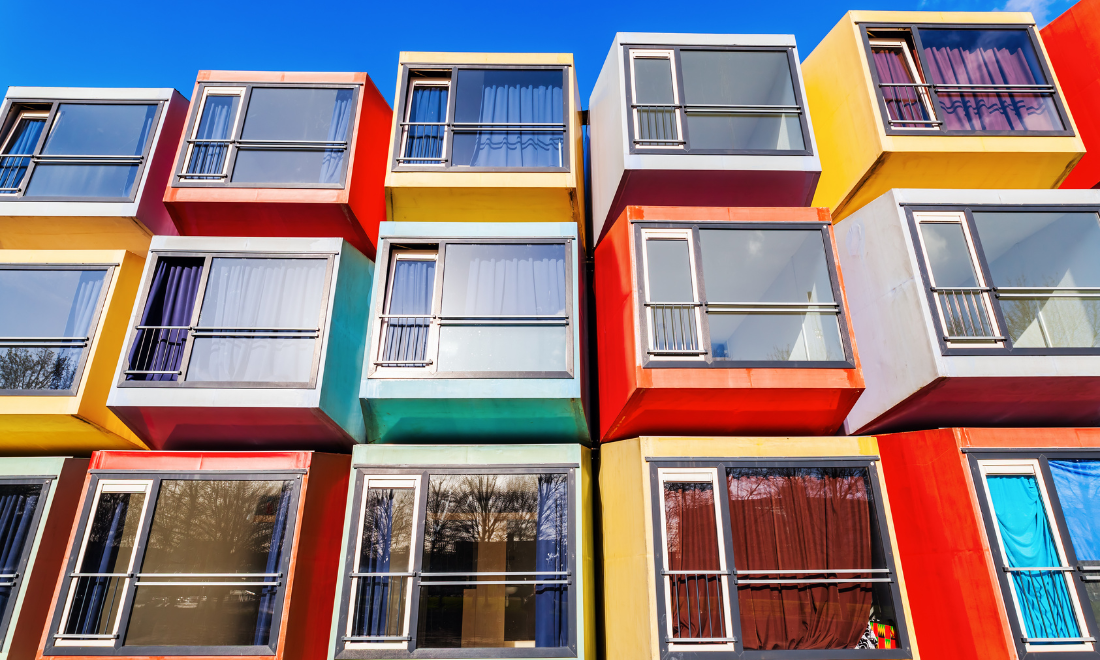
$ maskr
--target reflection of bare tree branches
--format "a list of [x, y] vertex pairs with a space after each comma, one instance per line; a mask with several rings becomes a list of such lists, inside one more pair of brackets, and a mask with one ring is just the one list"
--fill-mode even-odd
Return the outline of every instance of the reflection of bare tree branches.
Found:
[[9, 347], [6, 351], [0, 354], [0, 389], [23, 390], [57, 390], [71, 387], [75, 372], [77, 359], [68, 349], [57, 350], [46, 348]]
[[537, 524], [538, 482], [536, 475], [434, 475], [429, 479], [426, 521], [426, 547], [430, 552], [445, 551], [458, 542], [519, 541], [535, 541]]
[[[1000, 305], [1007, 327], [1007, 331], [1014, 344], [1023, 347], [1094, 347], [1100, 345], [1100, 301], [1095, 300], [1068, 298], [1001, 300]], [[1060, 279], [1052, 276], [1045, 276], [1041, 285], [1035, 285], [1021, 275], [1008, 286], [1053, 288], [1060, 285]]]

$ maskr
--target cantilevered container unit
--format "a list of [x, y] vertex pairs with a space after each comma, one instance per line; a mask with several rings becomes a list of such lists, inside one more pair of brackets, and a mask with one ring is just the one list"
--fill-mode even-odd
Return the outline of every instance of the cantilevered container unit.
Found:
[[144, 256], [152, 234], [176, 234], [161, 197], [170, 175], [173, 151], [183, 129], [188, 101], [174, 89], [9, 87], [0, 110], [0, 249], [124, 249]]
[[354, 447], [337, 590], [328, 659], [409, 658], [465, 659], [510, 658], [596, 658], [592, 476], [588, 449], [576, 444], [483, 446], [363, 445]]
[[821, 171], [793, 35], [742, 35], [617, 33], [589, 102], [593, 220], [595, 238], [602, 239], [627, 205], [706, 206], [809, 206]]
[[177, 237], [155, 237], [130, 322], [124, 349], [116, 354], [117, 369], [107, 405], [152, 447], [163, 449], [222, 449], [307, 447], [345, 451], [365, 436], [357, 395], [365, 342], [373, 263], [342, 239]]
[[0, 451], [7, 455], [89, 454], [99, 448], [133, 449], [146, 447], [106, 406], [113, 370], [126, 336], [126, 324], [138, 289], [143, 259], [126, 250], [0, 250], [0, 371]]
[[640, 437], [602, 446], [599, 479], [603, 574], [604, 644], [608, 660], [819, 658], [850, 660], [865, 658], [919, 658], [891, 513], [874, 437], [759, 438], [733, 437]]
[[846, 302], [828, 210], [812, 208], [713, 208], [628, 206], [596, 249], [594, 290], [596, 298], [601, 440], [607, 441], [647, 434], [835, 434], [864, 387]]
[[47, 627], [41, 631], [37, 657], [100, 658], [104, 656], [128, 658], [228, 658], [244, 656], [274, 659], [320, 658], [324, 656], [334, 594], [342, 505], [350, 462], [349, 457], [308, 452], [96, 452], [92, 458], [76, 521], [66, 545], [64, 567], [56, 579]]
[[303, 237], [326, 236], [343, 238], [373, 259], [378, 223], [386, 218], [382, 183], [392, 110], [365, 73], [199, 71], [186, 128], [181, 139], [164, 201], [181, 235]]
[[1056, 188], [1085, 152], [1030, 13], [875, 12], [851, 11], [825, 37], [803, 63], [808, 103], [812, 110], [823, 172], [812, 204], [829, 207], [838, 221], [892, 188]]
[[1100, 425], [1100, 256], [1100, 191], [1042, 190], [891, 190], [835, 226], [855, 333], [859, 338], [867, 389], [845, 422], [850, 433], [888, 432], [965, 425], [1004, 426]]
[[1100, 120], [1095, 115], [1095, 109], [1100, 103], [1100, 75], [1093, 64], [1100, 56], [1100, 3], [1096, 0], [1084, 0], [1075, 4], [1041, 30], [1041, 35], [1048, 52], [1051, 64], [1058, 76], [1067, 105], [1074, 111], [1074, 118], [1082, 139], [1089, 150], [1061, 184], [1062, 188], [1093, 188], [1100, 184], [1100, 156], [1093, 152], [1100, 151]]
[[584, 223], [583, 158], [580, 103], [572, 54], [425, 53], [401, 52], [388, 168], [385, 180], [388, 220], [395, 221], [529, 222], [536, 221]]
[[440, 223], [386, 222], [381, 227], [378, 273], [371, 298], [370, 333], [360, 392], [369, 442], [588, 442], [590, 436], [586, 415], [586, 401], [581, 256], [583, 252], [576, 223]]
[[980, 658], [1096, 658], [1100, 633], [1100, 593], [1095, 589], [1100, 570], [1100, 541], [1097, 491], [1100, 487], [1100, 432], [1096, 429], [1049, 428], [1043, 429], [947, 428], [878, 436], [883, 468], [891, 495], [900, 560], [910, 585], [908, 593], [916, 635], [923, 649], [936, 648], [935, 656], [947, 660], [976, 660]]
[[78, 507], [80, 494], [88, 464], [88, 459], [58, 457], [40, 458], [9, 458], [0, 458], [0, 562], [0, 659], [15, 660], [34, 657], [49, 610], [51, 592], [64, 560], [64, 546]]

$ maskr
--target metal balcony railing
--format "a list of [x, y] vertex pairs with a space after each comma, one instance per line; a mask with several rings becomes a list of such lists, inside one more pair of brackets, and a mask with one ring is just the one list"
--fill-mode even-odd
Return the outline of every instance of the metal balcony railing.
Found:
[[699, 303], [645, 303], [649, 313], [651, 333], [648, 352], [652, 355], [702, 355], [707, 352], [701, 349], [697, 316], [697, 309], [703, 304]]
[[665, 639], [667, 643], [687, 643], [698, 644], [735, 642], [736, 638], [727, 630], [725, 612], [726, 596], [723, 583], [729, 573], [725, 571], [664, 570], [662, 574], [668, 581], [671, 597], [671, 636]]
[[992, 289], [985, 287], [933, 287], [944, 324], [944, 340], [950, 342], [966, 342], [975, 343], [1004, 341], [1004, 337], [998, 334], [995, 325], [990, 317], [987, 296]]
[[140, 325], [136, 328], [138, 333], [125, 375], [179, 375], [190, 328], [189, 326], [160, 326]]

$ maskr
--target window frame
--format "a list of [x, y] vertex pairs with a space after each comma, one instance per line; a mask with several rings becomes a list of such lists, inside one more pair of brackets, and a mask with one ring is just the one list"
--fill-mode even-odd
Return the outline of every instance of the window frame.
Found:
[[[1083, 356], [1100, 354], [1100, 347], [1015, 347], [1007, 330], [1007, 323], [999, 302], [1000, 290], [1013, 287], [997, 287], [992, 278], [972, 212], [1019, 213], [1065, 213], [1070, 212], [1095, 213], [1100, 224], [1100, 205], [1036, 205], [1018, 204], [1014, 205], [982, 204], [960, 205], [904, 204], [904, 211], [911, 244], [914, 250], [918, 272], [914, 275], [923, 287], [929, 310], [938, 309], [920, 236], [915, 215], [925, 213], [955, 213], [964, 215], [964, 230], [970, 239], [979, 282], [985, 282], [990, 291], [989, 301], [994, 315], [990, 317], [1004, 337], [997, 345], [977, 346], [972, 342], [965, 346], [959, 346], [945, 340], [945, 330], [937, 312], [932, 313], [932, 320], [940, 353], [945, 356], [1001, 355]], [[1086, 292], [1082, 297], [1088, 299], [1100, 298], [1100, 286], [1093, 291], [1088, 287], [1073, 289]]]
[[1095, 448], [1057, 449], [993, 449], [964, 447], [961, 451], [967, 457], [981, 518], [982, 530], [989, 541], [989, 558], [993, 566], [1012, 636], [1012, 640], [1019, 657], [1040, 657], [1046, 660], [1079, 660], [1083, 658], [1100, 658], [1100, 642], [1082, 642], [1077, 650], [1030, 648], [1023, 640], [1022, 614], [1016, 604], [1014, 587], [1005, 568], [1003, 549], [999, 532], [993, 519], [988, 488], [984, 477], [989, 471], [989, 467], [1026, 465], [1035, 471], [1025, 474], [1034, 474], [1044, 497], [1044, 505], [1056, 546], [1067, 566], [1075, 569], [1064, 573], [1067, 577], [1067, 589], [1074, 606], [1078, 624], [1083, 633], [1094, 638], [1100, 637], [1100, 622], [1096, 621], [1091, 609], [1084, 579], [1096, 571], [1081, 571], [1048, 464], [1048, 460], [1087, 460], [1100, 461], [1100, 455]]
[[43, 270], [50, 271], [67, 270], [88, 271], [105, 270], [104, 279], [96, 306], [93, 312], [87, 338], [79, 345], [60, 341], [16, 342], [9, 338], [0, 338], [0, 349], [15, 347], [71, 348], [82, 347], [81, 356], [74, 371], [73, 382], [70, 388], [61, 390], [13, 389], [0, 389], [0, 397], [9, 396], [76, 396], [81, 388], [85, 370], [93, 348], [97, 345], [98, 335], [106, 309], [108, 295], [112, 289], [115, 272], [120, 264], [79, 264], [67, 263], [63, 264], [43, 263], [2, 263], [0, 270]]
[[[372, 302], [370, 340], [367, 355], [368, 364], [367, 377], [381, 379], [509, 379], [513, 378], [534, 379], [574, 379], [575, 346], [573, 329], [576, 324], [573, 287], [576, 257], [573, 253], [575, 240], [570, 237], [483, 237], [437, 238], [417, 237], [409, 238], [387, 237], [380, 242], [375, 272], [387, 274], [379, 300]], [[502, 245], [511, 244], [564, 244], [566, 305], [563, 323], [549, 323], [545, 325], [565, 325], [566, 329], [565, 363], [567, 368], [563, 371], [534, 372], [522, 371], [437, 371], [439, 327], [442, 321], [443, 285], [446, 268], [446, 246], [456, 244]], [[384, 348], [384, 314], [381, 310], [388, 309], [395, 261], [401, 257], [394, 257], [394, 252], [415, 251], [425, 252], [430, 244], [436, 246], [436, 264], [428, 345], [425, 357], [430, 364], [417, 367], [386, 366], [378, 364]], [[556, 320], [562, 317], [551, 317]]]
[[[574, 92], [570, 65], [554, 64], [474, 64], [402, 63], [399, 73], [398, 105], [395, 109], [395, 129], [391, 143], [394, 147], [390, 164], [390, 172], [478, 172], [525, 173], [572, 172], [573, 149], [571, 142], [574, 138], [572, 129], [573, 117], [571, 106]], [[450, 157], [453, 153], [454, 123], [458, 76], [462, 70], [561, 70], [563, 77], [562, 98], [563, 102], [562, 157], [562, 167], [490, 167], [456, 166], [451, 163]], [[449, 71], [447, 80], [448, 96], [441, 156], [444, 160], [438, 164], [406, 164], [402, 163], [406, 142], [405, 127], [410, 110], [413, 87], [422, 81], [410, 80], [411, 74], [419, 71], [442, 74]], [[472, 128], [460, 132], [477, 133]], [[437, 80], [445, 80], [441, 74]]]
[[[263, 389], [315, 389], [319, 378], [320, 358], [328, 337], [328, 322], [339, 253], [313, 253], [242, 252], [151, 250], [135, 309], [134, 323], [129, 326], [121, 357], [121, 368], [115, 386], [129, 388]], [[265, 335], [260, 328], [251, 330], [255, 335], [227, 332], [206, 334], [198, 324], [199, 317], [206, 294], [213, 258], [274, 259], [326, 259], [327, 265], [315, 342], [311, 374], [308, 382], [264, 381], [186, 381], [197, 330], [201, 338], [236, 337], [271, 337], [271, 332]], [[161, 258], [205, 258], [194, 308], [191, 315], [177, 381], [153, 381], [127, 380], [130, 351], [140, 335], [138, 324], [152, 292], [152, 285], [158, 263]], [[310, 338], [303, 333], [284, 335], [288, 338]]]
[[[0, 201], [59, 202], [133, 202], [144, 187], [145, 173], [152, 156], [153, 144], [159, 135], [167, 101], [154, 99], [146, 100], [120, 99], [61, 99], [20, 98], [9, 99], [3, 110], [6, 114], [1, 127], [4, 145], [8, 142], [23, 112], [47, 112], [46, 123], [32, 154], [31, 159], [16, 192], [11, 192], [0, 195]], [[156, 105], [152, 127], [148, 135], [141, 155], [131, 156], [114, 155], [108, 156], [75, 156], [45, 155], [41, 153], [56, 124], [57, 110], [63, 105]], [[129, 197], [45, 196], [27, 196], [25, 192], [39, 163], [48, 164], [53, 163], [75, 164], [138, 165]], [[32, 110], [26, 106], [43, 106], [50, 105], [48, 110]]]
[[[949, 136], [1066, 136], [1071, 137], [1076, 135], [1054, 77], [1050, 63], [1043, 48], [1035, 24], [929, 23], [857, 23], [870, 77], [885, 135], [912, 136], [940, 135]], [[909, 30], [917, 58], [918, 69], [922, 72], [929, 70], [919, 33], [921, 29], [972, 30], [990, 31], [997, 30], [1026, 31], [1046, 81], [1045, 87], [1049, 88], [1049, 98], [1053, 99], [1058, 117], [1064, 128], [1060, 130], [1046, 131], [1023, 130], [1019, 131], [989, 131], [949, 130], [943, 128], [939, 110], [940, 104], [935, 84], [930, 83], [921, 76], [922, 83], [931, 100], [931, 117], [940, 124], [936, 128], [894, 128], [890, 126], [889, 116], [881, 90], [880, 81], [872, 52], [868, 30]]]
[[[796, 46], [681, 45], [634, 44], [622, 44], [624, 63], [624, 77], [623, 96], [626, 106], [625, 115], [629, 154], [749, 155], [814, 156], [814, 145], [810, 130], [806, 100], [803, 96], [799, 63], [795, 55]], [[685, 92], [680, 54], [684, 51], [785, 52], [788, 60], [804, 147], [800, 150], [756, 149], [711, 149], [691, 146], [690, 132], [686, 120], [687, 108], [693, 106], [684, 102], [683, 96]], [[669, 51], [672, 55], [673, 85], [677, 103], [676, 119], [679, 123], [681, 146], [659, 146], [647, 147], [638, 143], [635, 120], [635, 104], [633, 62], [635, 51]], [[777, 117], [796, 113], [792, 110], [785, 113], [773, 112]]]
[[[174, 188], [199, 187], [259, 189], [346, 189], [357, 135], [359, 115], [359, 105], [362, 83], [323, 83], [251, 82], [247, 81], [233, 82], [220, 81], [200, 83], [197, 94], [200, 99], [189, 113], [170, 186]], [[241, 148], [242, 134], [252, 93], [257, 88], [292, 89], [352, 89], [351, 113], [348, 119], [347, 137], [343, 148], [345, 155], [340, 180], [336, 183], [283, 183], [231, 182], [237, 156]], [[212, 95], [221, 96], [239, 95], [240, 99], [228, 141], [229, 145], [219, 180], [211, 180], [215, 175], [187, 175], [186, 170], [207, 98]], [[260, 151], [286, 151], [295, 149], [286, 145], [296, 141], [276, 140], [249, 141], [257, 143], [244, 149]], [[326, 151], [325, 147], [298, 147], [305, 151]], [[341, 141], [327, 142], [309, 144], [335, 144]], [[226, 92], [233, 89], [237, 94]], [[195, 179], [190, 176], [207, 177]]]
[[[849, 660], [854, 656], [875, 660], [912, 658], [912, 644], [906, 618], [907, 608], [902, 596], [898, 576], [899, 560], [894, 556], [878, 470], [879, 456], [835, 456], [789, 459], [718, 457], [711, 458], [645, 457], [649, 467], [650, 518], [653, 522], [654, 565], [652, 574], [656, 585], [664, 581], [667, 547], [661, 553], [655, 550], [664, 543], [662, 474], [712, 471], [716, 476], [715, 509], [723, 524], [719, 529], [719, 548], [726, 558], [730, 585], [726, 592], [732, 621], [731, 631], [737, 639], [728, 650], [729, 643], [717, 643], [708, 649], [682, 650], [683, 645], [668, 644], [663, 633], [672, 627], [668, 618], [669, 604], [663, 588], [656, 588], [658, 644], [661, 660], [706, 660], [718, 652], [724, 657], [735, 657], [747, 660], [763, 660], [787, 657], [811, 660]], [[894, 649], [748, 650], [743, 649], [732, 530], [724, 530], [730, 518], [728, 488], [725, 476], [729, 468], [811, 468], [815, 467], [866, 468], [873, 501], [873, 514], [879, 534], [871, 540], [881, 544], [884, 563], [890, 577], [890, 592], [897, 618], [895, 622], [900, 646]]]
[[[830, 233], [830, 224], [826, 222], [671, 222], [654, 220], [633, 222], [632, 260], [635, 273], [634, 310], [639, 356], [642, 368], [674, 368], [743, 369], [747, 368], [854, 369], [855, 365], [844, 296], [839, 279], [838, 263]], [[829, 273], [834, 303], [806, 303], [810, 307], [835, 308], [841, 342], [845, 357], [845, 361], [754, 361], [715, 359], [713, 355], [707, 310], [708, 306], [699, 231], [702, 230], [817, 230], [821, 232], [824, 252]], [[690, 253], [693, 270], [692, 275], [699, 307], [698, 316], [699, 332], [705, 353], [695, 358], [676, 356], [664, 359], [650, 354], [649, 315], [646, 311], [646, 263], [642, 257], [645, 233], [656, 230], [678, 230], [691, 233]]]
[[0, 582], [11, 582], [11, 592], [6, 605], [0, 612], [0, 646], [8, 642], [12, 623], [18, 616], [15, 607], [24, 589], [24, 579], [29, 572], [29, 561], [35, 542], [39, 538], [53, 484], [59, 477], [52, 475], [46, 476], [0, 476], [0, 486], [15, 485], [40, 485], [41, 489], [38, 503], [32, 516], [24, 546], [16, 566], [14, 577], [0, 576]]
[[[282, 614], [287, 606], [289, 574], [297, 552], [297, 519], [302, 509], [302, 478], [308, 471], [300, 469], [281, 469], [268, 471], [166, 470], [162, 471], [90, 470], [90, 479], [82, 502], [76, 529], [66, 553], [65, 571], [59, 580], [60, 587], [51, 605], [51, 613], [42, 655], [51, 656], [270, 656], [276, 654], [282, 630]], [[268, 645], [238, 646], [129, 646], [124, 644], [137, 588], [141, 581], [140, 567], [143, 563], [162, 481], [290, 481], [292, 490], [280, 560], [278, 586], [272, 618]], [[60, 645], [56, 637], [67, 619], [75, 571], [85, 550], [91, 520], [104, 485], [123, 486], [145, 484], [146, 499], [143, 508], [113, 636], [109, 644], [90, 644], [76, 640], [70, 644]]]
[[[345, 639], [350, 626], [350, 614], [352, 605], [351, 575], [355, 570], [359, 537], [362, 531], [361, 517], [350, 517], [348, 521], [360, 523], [358, 527], [349, 524], [346, 532], [345, 555], [341, 560], [340, 586], [337, 601], [337, 619], [335, 628], [334, 655], [335, 660], [356, 660], [372, 658], [437, 658], [441, 659], [518, 658], [549, 658], [578, 657], [578, 641], [577, 630], [581, 604], [578, 586], [577, 549], [581, 540], [578, 533], [576, 477], [580, 465], [574, 463], [517, 465], [513, 464], [443, 465], [381, 466], [356, 463], [353, 467], [352, 511], [361, 511], [364, 505], [365, 483], [368, 478], [399, 478], [417, 481], [416, 503], [411, 554], [414, 574], [409, 581], [410, 596], [407, 602], [407, 612], [409, 640], [405, 648], [386, 648], [379, 644], [350, 647]], [[530, 475], [563, 474], [567, 475], [569, 580], [568, 601], [570, 643], [568, 647], [462, 648], [416, 648], [427, 497], [427, 483], [431, 476], [446, 474], [473, 475]]]

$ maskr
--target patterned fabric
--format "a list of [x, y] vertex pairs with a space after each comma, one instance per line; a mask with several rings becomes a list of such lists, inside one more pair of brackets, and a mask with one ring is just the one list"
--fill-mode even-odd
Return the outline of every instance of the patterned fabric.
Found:
[[855, 648], [858, 649], [891, 649], [898, 648], [896, 628], [892, 625], [881, 623], [872, 622], [868, 623], [867, 628], [860, 639]]

